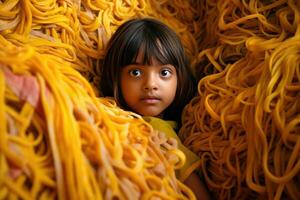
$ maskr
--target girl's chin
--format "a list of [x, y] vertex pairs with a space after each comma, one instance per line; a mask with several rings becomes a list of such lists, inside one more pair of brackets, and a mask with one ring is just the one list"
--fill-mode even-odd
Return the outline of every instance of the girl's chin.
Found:
[[139, 113], [141, 114], [139, 115], [146, 116], [155, 117], [162, 118], [162, 113], [157, 111], [144, 111]]

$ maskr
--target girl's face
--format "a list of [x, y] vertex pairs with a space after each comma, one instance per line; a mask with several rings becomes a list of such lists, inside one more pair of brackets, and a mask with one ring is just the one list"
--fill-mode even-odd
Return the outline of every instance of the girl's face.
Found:
[[133, 111], [141, 115], [146, 116], [151, 116], [162, 117], [164, 111], [173, 101], [175, 97], [177, 86], [177, 75], [175, 67], [171, 65], [163, 65], [155, 59], [151, 59], [151, 65], [146, 65], [142, 64], [143, 59], [140, 51], [135, 62], [122, 68], [121, 73], [121, 88], [122, 94], [126, 103]]

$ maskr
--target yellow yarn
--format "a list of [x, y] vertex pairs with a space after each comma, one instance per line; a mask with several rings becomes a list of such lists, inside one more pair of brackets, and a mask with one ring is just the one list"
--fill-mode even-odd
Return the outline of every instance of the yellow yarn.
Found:
[[[175, 173], [176, 164], [168, 157], [176, 157], [181, 163], [180, 150], [172, 148], [168, 149], [168, 140], [163, 140], [157, 132], [139, 116], [133, 113], [122, 110], [116, 106], [115, 102], [109, 99], [97, 99], [90, 85], [74, 68], [71, 64], [58, 57], [47, 54], [40, 54], [32, 47], [16, 47], [8, 42], [2, 46], [4, 38], [0, 35], [0, 118], [1, 122], [0, 129], [0, 199], [12, 199], [16, 198], [29, 199], [110, 199], [114, 198], [123, 199], [148, 199], [159, 197], [166, 199], [195, 199], [194, 194], [176, 178]], [[164, 151], [160, 150], [164, 145]]]

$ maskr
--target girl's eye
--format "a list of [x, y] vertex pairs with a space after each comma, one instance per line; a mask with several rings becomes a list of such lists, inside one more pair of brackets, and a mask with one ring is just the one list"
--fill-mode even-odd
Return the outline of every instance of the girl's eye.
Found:
[[138, 69], [132, 69], [134, 70], [130, 70], [129, 73], [130, 75], [134, 77], [138, 77], [141, 76], [141, 71]]
[[165, 78], [170, 77], [172, 73], [171, 72], [171, 71], [167, 69], [163, 69], [163, 71], [162, 69], [160, 73], [161, 75], [161, 76]]

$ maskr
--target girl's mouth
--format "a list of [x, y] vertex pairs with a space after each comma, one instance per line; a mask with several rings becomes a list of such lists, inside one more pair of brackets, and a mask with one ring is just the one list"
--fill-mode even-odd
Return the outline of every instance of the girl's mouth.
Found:
[[149, 96], [141, 98], [141, 102], [142, 101], [149, 104], [154, 104], [160, 101], [161, 99], [157, 97], [152, 96]]

